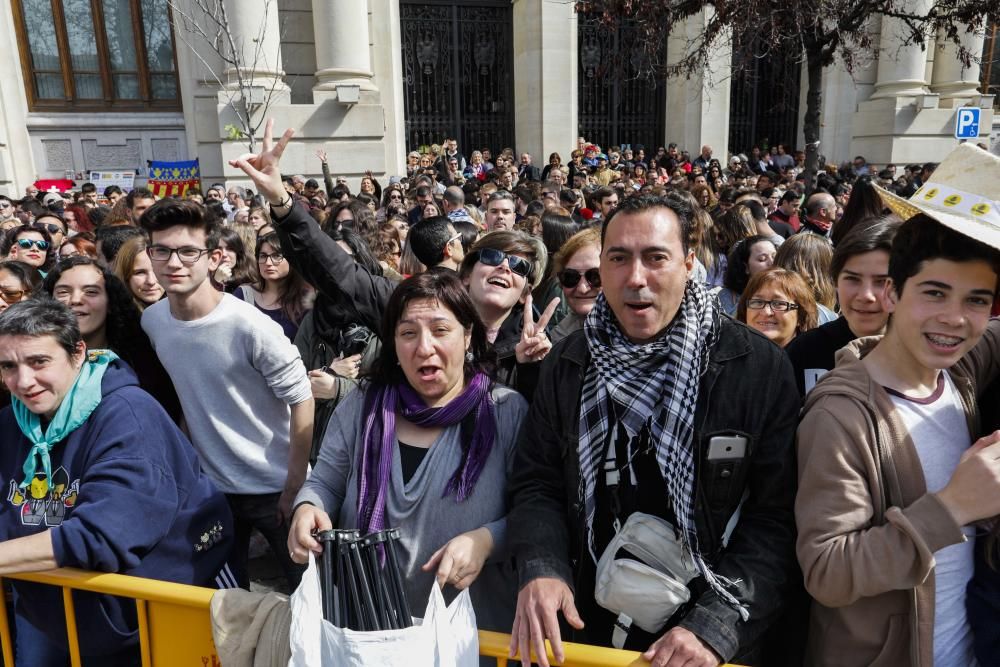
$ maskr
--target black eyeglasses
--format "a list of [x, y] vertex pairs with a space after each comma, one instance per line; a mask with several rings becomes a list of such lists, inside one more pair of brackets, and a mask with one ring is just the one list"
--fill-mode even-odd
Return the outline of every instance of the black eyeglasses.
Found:
[[478, 261], [487, 266], [497, 267], [501, 265], [506, 258], [510, 269], [514, 273], [527, 279], [532, 269], [531, 263], [527, 260], [518, 256], [506, 253], [500, 250], [491, 248], [484, 248], [478, 251]]
[[562, 271], [559, 275], [559, 281], [562, 286], [567, 289], [572, 289], [576, 287], [582, 278], [592, 287], [598, 288], [601, 287], [601, 280], [599, 270], [596, 268], [589, 269], [583, 272], [567, 268]]
[[147, 247], [146, 251], [151, 260], [161, 262], [169, 261], [172, 254], [176, 254], [180, 261], [186, 265], [191, 265], [198, 261], [203, 255], [212, 252], [212, 250], [188, 246], [177, 248], [172, 248], [161, 245], [152, 245]]
[[45, 252], [49, 247], [50, 243], [44, 240], [26, 239], [23, 238], [16, 241], [18, 247], [24, 250], [30, 250], [33, 246]]
[[281, 264], [284, 260], [283, 254], [279, 252], [269, 254], [261, 252], [258, 256], [257, 260], [260, 265], [265, 265], [269, 262], [273, 263], [276, 266]]
[[752, 298], [747, 301], [747, 308], [754, 310], [760, 310], [765, 308], [765, 306], [769, 306], [773, 312], [783, 312], [800, 309], [799, 305], [795, 303], [781, 300], [768, 300], [757, 298]]
[[48, 223], [41, 225], [51, 234], [60, 234], [64, 233], [64, 229], [60, 226], [56, 224], [52, 223]]

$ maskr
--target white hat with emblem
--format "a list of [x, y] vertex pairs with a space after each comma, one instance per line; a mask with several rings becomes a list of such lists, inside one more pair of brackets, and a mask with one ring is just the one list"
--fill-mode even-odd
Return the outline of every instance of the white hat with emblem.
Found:
[[904, 220], [923, 213], [951, 229], [1000, 250], [1000, 157], [969, 143], [958, 146], [943, 160], [928, 180], [908, 200], [878, 187], [883, 203]]

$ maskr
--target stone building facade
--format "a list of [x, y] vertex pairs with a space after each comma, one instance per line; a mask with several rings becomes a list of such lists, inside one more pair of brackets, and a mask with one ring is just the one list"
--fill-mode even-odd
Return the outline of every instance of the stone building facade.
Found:
[[[604, 142], [644, 143], [648, 150], [671, 140], [696, 153], [702, 144], [712, 144], [717, 156], [749, 146], [730, 146], [731, 137], [757, 141], [762, 137], [758, 83], [734, 84], [729, 75], [732, 52], [719, 50], [709, 71], [690, 79], [659, 81], [638, 79], [642, 59], [625, 28], [612, 36], [573, 12], [573, 3], [542, 0], [224, 0], [235, 42], [258, 53], [258, 67], [246, 74], [261, 91], [274, 90], [267, 113], [298, 132], [283, 161], [287, 172], [319, 176], [318, 148], [328, 152], [332, 171], [355, 184], [366, 169], [380, 175], [402, 172], [408, 149], [457, 135], [462, 149], [509, 146], [532, 153], [540, 164], [553, 151], [566, 157], [580, 135]], [[0, 37], [13, 46], [0, 62], [0, 192], [19, 194], [36, 179], [72, 178], [81, 183], [89, 170], [136, 170], [142, 183], [147, 161], [199, 158], [204, 181], [240, 180], [227, 161], [247, 150], [243, 142], [229, 138], [234, 116], [228, 103], [235, 78], [182, 23], [185, 15], [196, 17], [193, 0], [59, 0], [41, 3], [13, 0], [0, 9]], [[994, 101], [983, 89], [979, 64], [964, 69], [951, 46], [933, 44], [925, 50], [900, 44], [898, 27], [890, 18], [872, 25], [881, 38], [868, 66], [851, 74], [833, 66], [824, 75], [821, 152], [834, 162], [862, 154], [875, 164], [935, 161], [952, 146], [956, 106], [975, 105], [984, 108], [980, 142], [990, 142]], [[796, 66], [778, 76], [802, 99], [768, 127], [769, 139], [801, 146], [805, 91]], [[665, 57], [678, 58], [684, 34], [694, 34], [706, 17], [701, 15], [674, 29]], [[998, 53], [993, 36], [967, 35], [968, 48]], [[743, 101], [751, 92], [756, 104], [749, 113]]]

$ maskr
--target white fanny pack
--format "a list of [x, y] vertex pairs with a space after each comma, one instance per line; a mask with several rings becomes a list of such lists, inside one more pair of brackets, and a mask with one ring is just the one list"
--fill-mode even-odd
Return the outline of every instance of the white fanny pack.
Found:
[[600, 606], [618, 615], [612, 641], [616, 648], [622, 648], [629, 630], [634, 625], [647, 632], [654, 633], [661, 629], [680, 607], [690, 600], [690, 591], [686, 585], [699, 574], [694, 562], [674, 533], [674, 529], [667, 521], [652, 515], [637, 512], [632, 513], [605, 550], [597, 565], [595, 599]]

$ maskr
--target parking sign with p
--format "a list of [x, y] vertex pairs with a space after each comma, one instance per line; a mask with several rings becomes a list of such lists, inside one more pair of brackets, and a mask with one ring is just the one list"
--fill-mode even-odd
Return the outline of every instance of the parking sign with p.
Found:
[[981, 109], [977, 107], [961, 107], [957, 111], [955, 130], [955, 139], [976, 139], [979, 135], [980, 117]]

